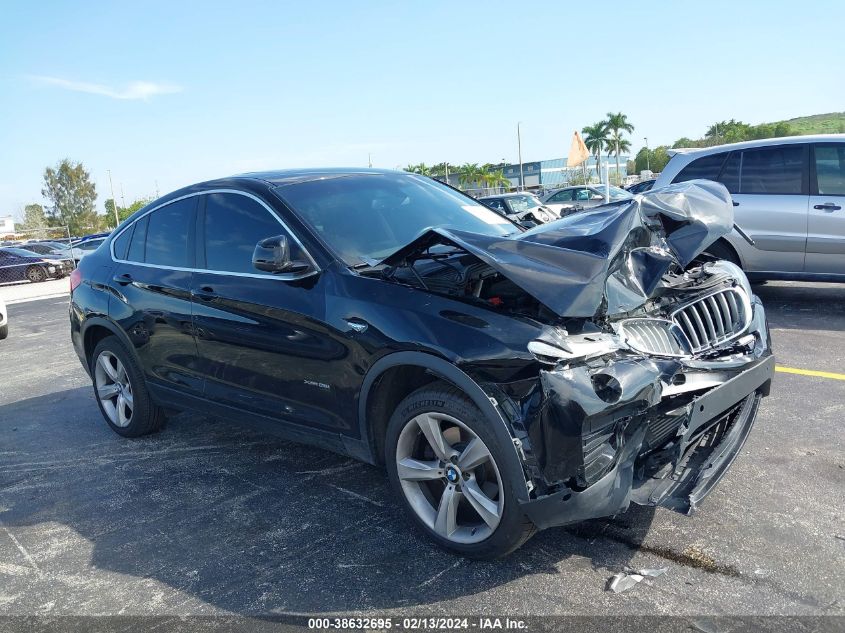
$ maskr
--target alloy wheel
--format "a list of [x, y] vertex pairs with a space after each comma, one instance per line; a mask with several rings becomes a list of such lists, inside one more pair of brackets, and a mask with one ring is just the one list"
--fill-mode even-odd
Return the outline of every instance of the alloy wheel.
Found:
[[133, 401], [132, 386], [123, 364], [114, 354], [108, 351], [103, 351], [97, 358], [94, 369], [94, 378], [97, 395], [108, 418], [115, 426], [126, 427], [131, 423], [133, 408]]
[[27, 270], [27, 277], [29, 281], [35, 283], [43, 281], [46, 277], [46, 275], [42, 268], [34, 266]]
[[396, 453], [397, 474], [403, 491], [410, 505], [423, 523], [444, 539], [457, 543], [477, 543], [491, 536], [502, 518], [504, 507], [504, 496], [501, 476], [492, 454], [481, 438], [466, 425], [452, 416], [437, 412], [425, 412], [407, 421], [399, 436]]

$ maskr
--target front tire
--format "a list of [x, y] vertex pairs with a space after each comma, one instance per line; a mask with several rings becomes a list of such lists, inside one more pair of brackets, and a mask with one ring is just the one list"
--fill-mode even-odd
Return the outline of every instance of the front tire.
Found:
[[26, 277], [30, 282], [35, 283], [44, 282], [47, 278], [47, 274], [45, 270], [39, 266], [30, 266], [26, 271]]
[[101, 413], [112, 430], [123, 437], [139, 437], [158, 430], [164, 422], [164, 411], [152, 402], [141, 370], [134, 358], [116, 336], [109, 336], [98, 343], [91, 357], [91, 372], [95, 395]]
[[8, 329], [8, 323], [0, 327], [0, 340], [3, 340], [7, 338], [9, 330]]
[[523, 474], [507, 472], [504, 451], [513, 447], [501, 446], [483, 414], [460, 390], [442, 383], [435, 383], [413, 392], [399, 404], [388, 425], [385, 452], [388, 474], [392, 486], [412, 520], [440, 546], [467, 557], [485, 559], [501, 557], [517, 549], [534, 533], [535, 527], [521, 510], [510, 482]]

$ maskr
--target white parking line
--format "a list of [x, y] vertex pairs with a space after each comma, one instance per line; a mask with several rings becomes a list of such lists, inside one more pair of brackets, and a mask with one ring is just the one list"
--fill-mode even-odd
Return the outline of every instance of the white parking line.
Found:
[[45, 295], [15, 299], [10, 300], [6, 301], [6, 305], [11, 305], [35, 301], [58, 298], [62, 297], [66, 297], [70, 294], [67, 291], [62, 293], [56, 293]]

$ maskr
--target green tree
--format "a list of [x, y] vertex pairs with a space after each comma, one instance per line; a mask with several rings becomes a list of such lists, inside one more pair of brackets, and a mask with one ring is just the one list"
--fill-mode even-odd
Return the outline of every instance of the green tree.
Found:
[[652, 149], [642, 148], [637, 154], [634, 161], [634, 170], [636, 174], [648, 169], [655, 173], [661, 172], [669, 161], [670, 157], [665, 146], [660, 146]]
[[596, 157], [596, 171], [599, 181], [601, 181], [601, 153], [608, 145], [608, 134], [607, 123], [603, 120], [593, 125], [584, 127], [581, 131], [586, 148]]
[[432, 174], [431, 168], [426, 165], [426, 164], [421, 162], [421, 163], [414, 165], [415, 164], [410, 164], [404, 168], [404, 171], [421, 175], [426, 176], [431, 176]]
[[492, 170], [487, 172], [481, 177], [483, 183], [486, 187], [493, 188], [501, 187], [510, 188], [512, 185], [511, 181], [505, 176], [503, 170]]
[[97, 196], [95, 186], [81, 162], [75, 163], [68, 159], [64, 159], [54, 167], [46, 167], [44, 174], [44, 186], [41, 194], [52, 204], [48, 209], [49, 218], [57, 224], [68, 226], [72, 234], [80, 234], [99, 227], [100, 223], [95, 207], [95, 203]]
[[480, 166], [475, 163], [465, 163], [458, 168], [460, 175], [460, 185], [465, 188], [470, 184], [478, 185], [484, 173]]
[[695, 141], [687, 137], [682, 137], [676, 141], [672, 146], [673, 149], [684, 148], [697, 147], [700, 142], [699, 141]]
[[[446, 162], [442, 162], [431, 166], [429, 170], [432, 177], [445, 178], [448, 170]], [[450, 170], [454, 172], [454, 169]]]
[[[131, 203], [128, 207], [117, 206], [117, 210], [119, 221], [123, 222], [130, 216], [151, 202], [153, 198], [140, 198]], [[102, 217], [108, 225], [113, 225], [114, 221], [114, 203], [113, 199], [109, 198], [104, 203], [106, 214]]]
[[33, 203], [25, 206], [22, 227], [23, 230], [45, 229], [48, 225], [47, 218], [44, 209], [41, 204]]
[[569, 186], [585, 185], [589, 184], [593, 181], [589, 176], [585, 177], [582, 169], [578, 168], [570, 171], [566, 178], [566, 184]]
[[627, 116], [621, 112], [615, 113], [608, 112], [606, 126], [608, 132], [609, 146], [614, 152], [616, 156], [616, 170], [617, 178], [621, 176], [620, 165], [620, 155], [622, 151], [626, 151], [625, 146], [630, 150], [630, 144], [628, 140], [623, 139], [623, 134], [633, 132], [634, 126], [627, 120]]

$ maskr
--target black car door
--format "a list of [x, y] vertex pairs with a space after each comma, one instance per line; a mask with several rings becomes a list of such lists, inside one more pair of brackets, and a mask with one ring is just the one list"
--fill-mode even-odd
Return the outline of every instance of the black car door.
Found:
[[32, 262], [11, 252], [4, 250], [0, 250], [0, 283], [24, 280], [27, 279], [26, 274], [26, 270]]
[[148, 381], [153, 389], [162, 387], [202, 395], [202, 377], [196, 369], [197, 353], [191, 325], [191, 301], [190, 290], [195, 248], [194, 242], [197, 196], [189, 196], [166, 204], [136, 220], [124, 230], [132, 232], [127, 239], [122, 232], [112, 243], [113, 256], [117, 263], [109, 283], [114, 297], [109, 304], [110, 315], [127, 333], [139, 356]]
[[[338, 412], [333, 379], [336, 363], [345, 362], [346, 348], [328, 330], [324, 323], [327, 274], [320, 271], [298, 240], [264, 201], [246, 192], [224, 190], [204, 194], [199, 209], [197, 228], [197, 267], [192, 286], [194, 301], [194, 325], [207, 398], [213, 402], [255, 412], [283, 421], [335, 431], [348, 430], [352, 417]], [[309, 262], [309, 268], [298, 273], [272, 274], [257, 270], [252, 263], [253, 252], [258, 241], [283, 234], [291, 246], [293, 259]]]

